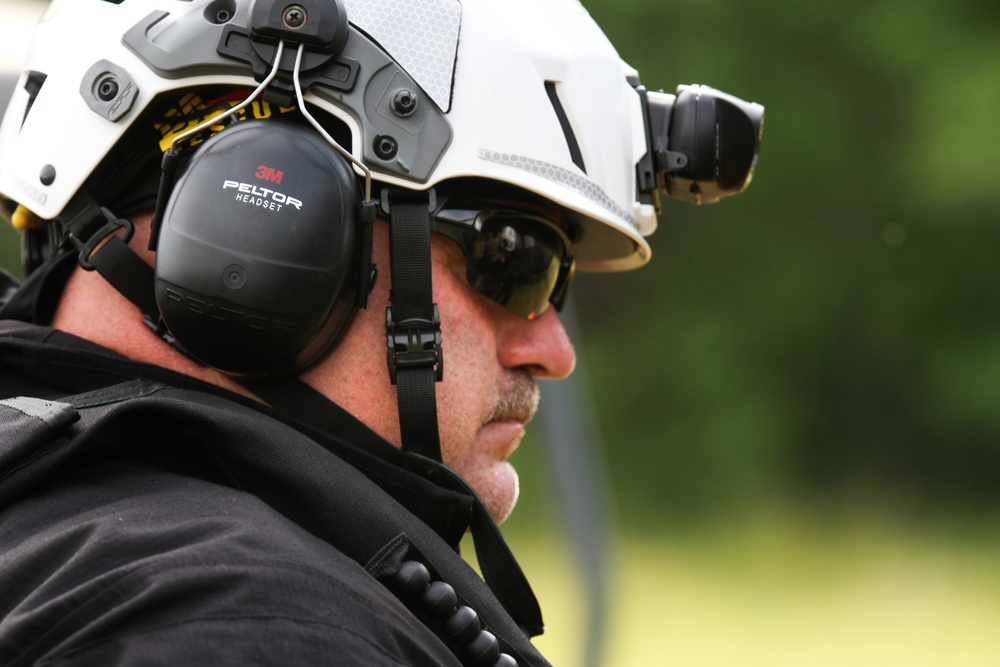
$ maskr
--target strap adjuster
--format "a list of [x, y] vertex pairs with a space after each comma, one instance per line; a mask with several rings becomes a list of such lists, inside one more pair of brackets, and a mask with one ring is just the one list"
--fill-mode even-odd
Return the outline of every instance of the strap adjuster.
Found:
[[79, 263], [82, 268], [88, 271], [92, 271], [97, 268], [91, 263], [90, 258], [98, 244], [115, 233], [120, 229], [126, 229], [125, 234], [122, 240], [127, 244], [131, 239], [134, 233], [134, 226], [131, 221], [115, 216], [107, 207], [100, 207], [100, 212], [104, 217], [106, 221], [104, 225], [94, 233], [85, 241], [78, 239], [72, 232], [68, 233], [66, 238], [79, 252]]
[[391, 307], [386, 308], [386, 318], [387, 359], [391, 384], [397, 384], [397, 370], [433, 368], [435, 372], [435, 381], [440, 382], [443, 377], [443, 358], [441, 346], [441, 333], [439, 312], [437, 304], [433, 304], [433, 321], [420, 318], [411, 318], [398, 322], [394, 321]]

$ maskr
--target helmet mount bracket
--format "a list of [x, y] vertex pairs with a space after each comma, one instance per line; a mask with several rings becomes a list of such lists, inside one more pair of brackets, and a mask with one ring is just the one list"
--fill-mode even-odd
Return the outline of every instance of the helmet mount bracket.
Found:
[[300, 81], [307, 89], [317, 82], [341, 92], [350, 92], [355, 86], [360, 67], [356, 60], [342, 56], [349, 34], [346, 11], [339, 0], [254, 0], [250, 7], [248, 28], [227, 24], [222, 31], [217, 48], [220, 54], [250, 64], [256, 81], [261, 81], [274, 69], [279, 74], [267, 89], [268, 98], [279, 104], [291, 105], [295, 97], [292, 75], [295, 58], [294, 50], [278, 51], [278, 43], [300, 44], [305, 47], [300, 66]]
[[316, 50], [332, 55], [337, 55], [343, 51], [348, 35], [347, 14], [340, 0], [253, 0], [249, 9], [250, 31], [253, 37], [302, 43]]

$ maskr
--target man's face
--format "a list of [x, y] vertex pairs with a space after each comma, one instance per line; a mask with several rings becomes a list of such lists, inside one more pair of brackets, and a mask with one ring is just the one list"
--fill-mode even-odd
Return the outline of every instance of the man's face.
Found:
[[[506, 519], [519, 495], [517, 473], [506, 460], [516, 448], [536, 408], [538, 393], [534, 378], [563, 378], [571, 372], [576, 361], [572, 346], [554, 308], [531, 321], [509, 311], [471, 290], [465, 277], [466, 261], [457, 244], [434, 234], [432, 252], [434, 301], [439, 304], [445, 372], [443, 381], [436, 385], [439, 428], [443, 462], [461, 475], [477, 491], [498, 523]], [[332, 399], [393, 444], [401, 446], [396, 391], [389, 381], [385, 353], [385, 308], [388, 304], [389, 278], [388, 230], [385, 221], [376, 221], [373, 256], [380, 273], [367, 310], [360, 310], [345, 336], [333, 353], [303, 375], [304, 380]]]

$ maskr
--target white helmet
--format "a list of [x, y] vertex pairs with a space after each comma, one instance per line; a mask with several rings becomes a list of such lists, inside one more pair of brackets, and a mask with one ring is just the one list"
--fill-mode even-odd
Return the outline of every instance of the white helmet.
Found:
[[[421, 191], [471, 177], [507, 184], [553, 203], [577, 232], [573, 241], [578, 269], [619, 270], [640, 266], [650, 258], [646, 237], [657, 227], [657, 186], [685, 199], [709, 201], [744, 189], [756, 161], [763, 109], [704, 87], [681, 87], [677, 96], [646, 91], [577, 0], [150, 0], [146, 1], [54, 0], [41, 20], [25, 68], [0, 129], [0, 194], [44, 220], [57, 217], [140, 116], [165, 94], [214, 86], [254, 87], [267, 73], [280, 31], [294, 31], [308, 47], [302, 65], [306, 104], [340, 120], [350, 131], [348, 151], [381, 183]], [[681, 101], [687, 95], [690, 120], [682, 120]], [[292, 52], [281, 59], [281, 70], [291, 70]]]

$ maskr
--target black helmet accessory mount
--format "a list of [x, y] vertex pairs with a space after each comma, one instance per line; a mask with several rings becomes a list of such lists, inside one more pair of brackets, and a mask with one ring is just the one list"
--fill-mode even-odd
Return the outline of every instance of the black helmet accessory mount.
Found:
[[764, 107], [702, 85], [679, 86], [676, 95], [648, 91], [635, 80], [634, 85], [640, 97], [647, 126], [647, 154], [638, 166], [637, 184], [640, 195], [654, 198], [661, 187], [670, 197], [697, 204], [713, 203], [724, 197], [742, 193], [749, 184], [757, 162], [763, 129]]

